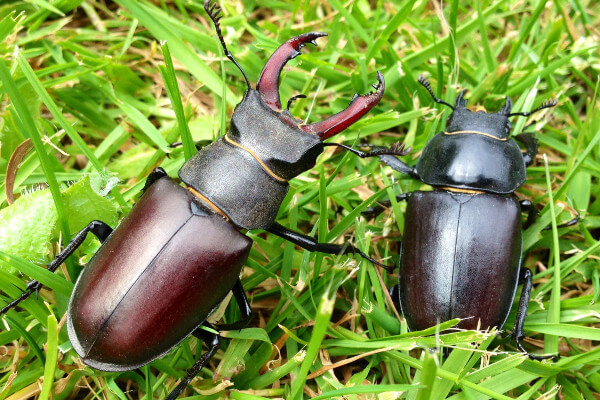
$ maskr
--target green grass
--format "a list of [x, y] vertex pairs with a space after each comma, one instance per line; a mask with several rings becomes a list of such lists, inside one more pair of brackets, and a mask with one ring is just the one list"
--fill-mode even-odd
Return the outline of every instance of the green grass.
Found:
[[[291, 113], [314, 122], [345, 107], [355, 92], [368, 92], [378, 69], [385, 74], [387, 90], [381, 103], [359, 122], [333, 140], [351, 145], [362, 141], [388, 146], [399, 140], [414, 149], [404, 160], [413, 163], [428, 140], [443, 128], [449, 109], [435, 106], [416, 80], [419, 73], [430, 77], [435, 92], [449, 103], [465, 87], [470, 104], [497, 110], [509, 95], [517, 111], [530, 109], [555, 96], [559, 106], [531, 117], [513, 119], [514, 132], [537, 131], [541, 151], [517, 197], [534, 201], [541, 218], [524, 233], [524, 265], [534, 272], [534, 286], [525, 326], [530, 350], [561, 354], [560, 361], [533, 362], [517, 354], [513, 343], [486, 333], [469, 332], [435, 334], [457, 321], [421, 332], [408, 332], [403, 318], [399, 320], [385, 293], [398, 277], [376, 269], [360, 259], [311, 254], [262, 231], [248, 232], [255, 242], [241, 279], [257, 315], [249, 329], [230, 333], [219, 352], [184, 395], [205, 399], [325, 398], [368, 399], [598, 399], [600, 391], [599, 214], [600, 141], [599, 68], [600, 5], [593, 0], [417, 2], [363, 1], [224, 2], [223, 32], [229, 47], [254, 84], [266, 59], [279, 44], [294, 35], [313, 30], [328, 32], [317, 48], [309, 46], [283, 70], [281, 102], [301, 92], [309, 96], [294, 103]], [[121, 399], [164, 398], [199, 355], [201, 343], [189, 338], [151, 366], [124, 373], [104, 373], [84, 366], [70, 346], [62, 320], [73, 280], [98, 246], [92, 239], [54, 276], [35, 265], [45, 265], [65, 242], [91, 219], [103, 219], [113, 225], [133, 207], [148, 173], [159, 164], [173, 177], [193, 151], [190, 138], [207, 144], [221, 134], [246, 85], [235, 65], [225, 59], [200, 1], [137, 1], [25, 0], [0, 3], [0, 175], [0, 305], [19, 295], [29, 276], [40, 280], [56, 291], [45, 290], [5, 316], [0, 331], [0, 399], [51, 398]], [[427, 187], [377, 163], [327, 149], [313, 170], [294, 179], [277, 221], [327, 241], [349, 240], [378, 259], [396, 259], [404, 221], [402, 202], [372, 221], [359, 216], [373, 200]], [[29, 137], [34, 147], [16, 168], [7, 164], [18, 145]], [[4, 177], [16, 174], [13, 192], [20, 200], [8, 207]], [[217, 319], [231, 322], [239, 316], [236, 304], [217, 310]], [[556, 224], [568, 220], [577, 210], [584, 218], [576, 227], [556, 229]], [[510, 332], [516, 315], [513, 309], [504, 328]], [[185, 146], [171, 151], [166, 145], [182, 140]]]

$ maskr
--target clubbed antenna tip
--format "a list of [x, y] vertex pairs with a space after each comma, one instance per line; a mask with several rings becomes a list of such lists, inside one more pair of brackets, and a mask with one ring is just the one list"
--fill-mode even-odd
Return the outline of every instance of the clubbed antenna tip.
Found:
[[236, 66], [240, 70], [246, 81], [248, 89], [252, 89], [250, 83], [244, 71], [227, 48], [221, 30], [219, 21], [222, 17], [221, 13], [222, 9], [218, 6], [216, 2], [214, 3], [210, 0], [205, 0], [204, 4], [204, 8], [209, 16], [213, 22], [217, 34], [220, 41], [226, 57], [230, 59]]
[[557, 99], [550, 99], [552, 100], [547, 100], [543, 102], [541, 106], [538, 107], [533, 110], [527, 112], [523, 112], [511, 113], [507, 115], [508, 117], [513, 116], [528, 116], [536, 112], [546, 108], [550, 108], [556, 106], [558, 103]]
[[449, 107], [454, 111], [454, 107], [450, 104], [436, 97], [431, 87], [431, 85], [427, 78], [426, 79], [423, 75], [419, 75], [418, 78], [418, 82], [428, 91], [432, 98], [436, 103], [443, 104]]

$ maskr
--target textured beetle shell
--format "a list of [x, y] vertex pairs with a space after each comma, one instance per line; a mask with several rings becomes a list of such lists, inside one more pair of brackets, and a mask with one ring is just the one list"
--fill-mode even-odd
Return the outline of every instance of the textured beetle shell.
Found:
[[69, 306], [67, 324], [69, 336], [74, 348], [86, 364], [101, 370], [116, 371], [130, 370], [145, 364], [162, 355], [186, 337], [200, 325], [233, 287], [249, 252], [252, 242], [221, 217], [213, 213], [196, 201], [193, 195], [167, 178], [162, 178], [151, 186], [94, 256], [77, 281]]
[[[277, 175], [288, 180], [314, 167], [317, 158], [323, 150], [321, 139], [316, 135], [307, 133], [298, 128], [287, 123], [281, 118], [281, 114], [274, 111], [265, 104], [256, 90], [249, 90], [245, 95], [244, 100], [237, 106], [232, 118], [232, 125], [229, 135], [234, 141], [251, 150]], [[286, 120], [293, 125], [300, 122], [292, 119], [291, 115], [286, 114]]]
[[413, 192], [408, 199], [399, 276], [400, 302], [403, 313], [411, 330], [421, 330], [453, 318], [466, 318], [458, 326], [465, 329], [476, 329], [480, 320], [482, 329], [495, 326], [499, 328], [503, 325], [510, 310], [517, 286], [521, 257], [522, 240], [519, 205], [515, 198], [489, 194], [479, 194], [475, 195], [436, 190], [431, 192]]
[[526, 180], [526, 166], [520, 149], [514, 140], [510, 139], [503, 141], [476, 134], [469, 133], [450, 135], [440, 132], [429, 141], [424, 150], [417, 165], [417, 171], [422, 181], [432, 186], [451, 187], [476, 190], [500, 194], [508, 194], [513, 192]]
[[258, 91], [251, 89], [245, 93], [244, 98], [234, 111], [229, 139], [252, 152], [254, 157], [248, 151], [227, 142], [223, 137], [200, 151], [183, 165], [179, 172], [181, 180], [207, 198], [224, 212], [237, 227], [244, 229], [265, 229], [272, 225], [276, 217], [280, 206], [288, 191], [288, 183], [275, 178], [267, 172], [255, 157], [277, 176], [284, 180], [288, 180], [313, 167], [318, 156], [324, 148], [319, 137], [305, 132], [298, 128], [298, 122], [287, 111], [279, 113], [274, 111], [265, 104]]
[[268, 174], [258, 162], [246, 151], [226, 142], [223, 137], [201, 150], [183, 165], [179, 172], [181, 180], [207, 198], [228, 216], [233, 224], [243, 229], [259, 229], [271, 226], [277, 215], [280, 206], [287, 193], [289, 187], [288, 183], [277, 180]]

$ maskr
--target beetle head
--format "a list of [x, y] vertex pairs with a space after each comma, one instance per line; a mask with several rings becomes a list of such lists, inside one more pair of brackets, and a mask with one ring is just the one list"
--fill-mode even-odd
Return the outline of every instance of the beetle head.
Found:
[[554, 107], [557, 103], [556, 99], [548, 100], [542, 103], [543, 104], [532, 111], [512, 113], [512, 101], [507, 96], [504, 106], [497, 112], [493, 113], [489, 113], [485, 111], [471, 111], [466, 108], [467, 101], [464, 97], [466, 90], [461, 91], [456, 98], [454, 106], [436, 97], [428, 80], [421, 75], [418, 78], [418, 82], [424, 86], [435, 102], [446, 105], [454, 110], [447, 119], [446, 133], [457, 133], [461, 132], [470, 133], [479, 133], [487, 136], [491, 136], [505, 141], [509, 137], [512, 127], [508, 117], [515, 116], [528, 116], [536, 112], [545, 108]]
[[499, 139], [504, 139], [509, 136], [512, 126], [508, 118], [512, 105], [511, 101], [507, 98], [505, 104], [500, 111], [493, 113], [488, 113], [484, 111], [472, 111], [466, 108], [467, 101], [464, 97], [466, 90], [462, 90], [456, 98], [454, 109], [447, 120], [446, 129], [447, 133], [454, 133], [463, 131], [478, 132], [495, 137]]
[[[316, 45], [316, 39], [327, 35], [322, 32], [310, 32], [292, 38], [285, 42], [274, 52], [265, 65], [261, 73], [256, 89], [259, 93], [263, 103], [278, 115], [279, 119], [287, 124], [304, 132], [315, 135], [324, 140], [344, 130], [358, 120], [379, 102], [382, 97], [385, 87], [382, 73], [377, 73], [378, 84], [374, 86], [376, 92], [361, 96], [355, 95], [350, 104], [346, 109], [322, 121], [316, 123], [305, 125], [289, 113], [290, 102], [303, 95], [293, 97], [288, 103], [288, 108], [282, 110], [279, 92], [279, 81], [281, 72], [286, 63], [300, 54], [300, 49], [308, 43]], [[213, 23], [225, 54], [240, 70], [245, 78], [248, 89], [242, 101], [243, 104], [252, 90], [250, 82], [242, 68], [228, 50], [221, 32], [220, 24], [221, 14], [221, 8], [210, 0], [205, 0], [204, 7]]]

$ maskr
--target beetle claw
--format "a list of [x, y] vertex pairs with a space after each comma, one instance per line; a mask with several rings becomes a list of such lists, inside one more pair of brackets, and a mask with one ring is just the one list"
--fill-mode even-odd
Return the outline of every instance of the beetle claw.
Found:
[[379, 102], [383, 95], [385, 88], [385, 83], [383, 75], [378, 70], [377, 75], [378, 83], [372, 86], [377, 90], [364, 95], [355, 95], [350, 104], [346, 109], [322, 121], [307, 125], [300, 126], [300, 128], [306, 132], [316, 134], [323, 140], [324, 140], [342, 131], [354, 123], [364, 115]]
[[260, 93], [263, 100], [269, 107], [276, 111], [281, 111], [282, 108], [279, 94], [279, 81], [281, 72], [285, 64], [290, 60], [301, 54], [300, 49], [308, 43], [316, 44], [316, 39], [327, 35], [326, 33], [320, 32], [310, 32], [291, 38], [280, 46], [272, 55], [264, 66], [257, 84], [257, 89]]
[[[263, 101], [272, 109], [277, 112], [282, 112], [282, 107], [279, 92], [279, 82], [281, 71], [287, 62], [301, 54], [300, 49], [309, 43], [316, 45], [316, 39], [327, 35], [322, 32], [312, 32], [293, 37], [283, 44], [274, 52], [265, 65], [262, 71], [256, 87], [260, 94]], [[385, 82], [382, 74], [378, 71], [377, 75], [378, 83], [374, 85], [375, 91], [364, 95], [355, 95], [346, 109], [322, 121], [307, 125], [300, 125], [300, 128], [306, 132], [318, 135], [323, 140], [340, 132], [358, 120], [380, 101], [385, 88]]]

